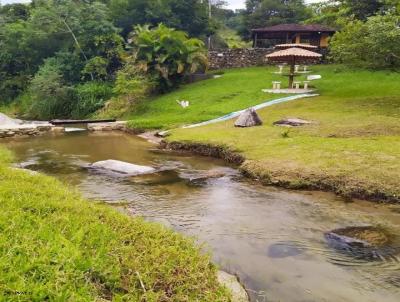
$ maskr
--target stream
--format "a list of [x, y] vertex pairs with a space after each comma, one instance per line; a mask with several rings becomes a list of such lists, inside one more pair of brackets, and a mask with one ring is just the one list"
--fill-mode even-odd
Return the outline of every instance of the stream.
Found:
[[[325, 301], [400, 302], [400, 254], [375, 260], [352, 257], [329, 246], [324, 237], [325, 232], [342, 227], [370, 225], [384, 227], [393, 234], [400, 236], [400, 205], [382, 205], [364, 201], [349, 202], [330, 193], [286, 190], [272, 187], [266, 187], [242, 177], [235, 168], [215, 159], [157, 150], [155, 146], [140, 138], [120, 132], [78, 132], [59, 135], [52, 134], [33, 138], [18, 138], [3, 141], [15, 154], [18, 162], [22, 167], [51, 175], [79, 189], [85, 197], [106, 202], [124, 211], [143, 216], [148, 220], [160, 222], [177, 231], [196, 238], [213, 256], [213, 261], [223, 269], [238, 276], [247, 289], [252, 301], [282, 301], [286, 302]], [[94, 173], [84, 168], [87, 164], [108, 159], [114, 159], [141, 165], [160, 167], [167, 171], [151, 175], [131, 177], [118, 177], [113, 175]], [[211, 170], [225, 176], [206, 179], [198, 177]]]

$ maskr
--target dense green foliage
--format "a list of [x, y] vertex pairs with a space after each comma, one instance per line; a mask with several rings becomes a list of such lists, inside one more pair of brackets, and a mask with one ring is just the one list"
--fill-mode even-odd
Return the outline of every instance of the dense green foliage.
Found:
[[337, 62], [346, 63], [346, 64], [377, 69], [384, 68], [390, 68], [394, 69], [400, 67], [400, 16], [385, 15], [369, 17], [366, 22], [356, 21], [349, 23], [339, 32], [334, 36], [331, 42], [331, 55]]
[[60, 68], [56, 61], [52, 58], [45, 61], [44, 65], [42, 65], [32, 80], [30, 85], [28, 94], [31, 99], [32, 104], [29, 110], [31, 115], [36, 118], [50, 119], [54, 116], [60, 117], [64, 117], [73, 110], [73, 106], [72, 102], [74, 98], [73, 89], [64, 82]]
[[[167, 140], [195, 142], [225, 146], [242, 154], [249, 160], [244, 167], [251, 174], [270, 184], [280, 184], [295, 188], [311, 187], [332, 190], [343, 195], [374, 198], [378, 200], [400, 200], [400, 190], [398, 185], [400, 154], [400, 91], [398, 87], [400, 74], [396, 72], [382, 71], [352, 70], [342, 66], [312, 66], [313, 73], [321, 74], [323, 79], [313, 82], [321, 96], [276, 105], [258, 111], [264, 126], [242, 129], [233, 127], [234, 120], [191, 129], [175, 129]], [[255, 78], [264, 78], [275, 69], [252, 68], [240, 70], [228, 71], [226, 75], [231, 85], [226, 87], [225, 95], [235, 94], [239, 85], [242, 94], [256, 93], [259, 87], [253, 83]], [[295, 117], [315, 121], [312, 125], [287, 129], [272, 125], [277, 120]], [[213, 98], [215, 80], [209, 80], [192, 88], [194, 95], [200, 96], [204, 99]], [[169, 112], [168, 105], [179, 91], [169, 98], [165, 96], [155, 101], [160, 111]], [[216, 112], [206, 106], [202, 111], [197, 108], [191, 109], [206, 119]], [[271, 96], [255, 96], [251, 99], [260, 101]], [[235, 108], [242, 108], [248, 105], [243, 101]], [[188, 86], [181, 90], [182, 95], [189, 92]], [[158, 119], [162, 120], [163, 112], [157, 112]], [[145, 121], [133, 117], [136, 123]], [[221, 99], [222, 104], [230, 101]], [[190, 119], [191, 115], [182, 113]], [[152, 121], [148, 117], [147, 124]]]
[[101, 109], [105, 104], [113, 95], [113, 88], [111, 84], [93, 81], [78, 85], [75, 87], [76, 105], [75, 105], [71, 115], [74, 118], [78, 118], [88, 116]]
[[321, 2], [314, 3], [309, 6], [312, 11], [312, 17], [305, 21], [308, 23], [315, 23], [328, 25], [340, 29], [352, 21], [358, 20], [363, 21], [372, 16], [387, 14], [399, 14], [400, 10], [400, 2], [397, 0], [373, 0], [369, 1], [361, 0], [329, 0]]
[[115, 25], [122, 29], [122, 34], [126, 37], [132, 30], [135, 25], [140, 24], [149, 24], [153, 26], [163, 23], [167, 26], [175, 28], [187, 32], [190, 36], [200, 37], [205, 36], [213, 32], [213, 28], [208, 18], [207, 9], [207, 1], [203, 1], [193, 0], [165, 0], [161, 1], [157, 0], [110, 0], [109, 3], [112, 19], [115, 20]]
[[369, 1], [361, 0], [341, 0], [342, 5], [346, 8], [346, 10], [347, 14], [355, 17], [355, 18], [360, 20], [364, 20], [369, 17], [375, 15], [380, 11], [383, 11], [385, 8], [385, 2], [387, 1], [381, 0], [367, 0]]
[[[102, 95], [96, 102], [97, 93], [93, 94], [90, 100], [82, 100], [79, 87], [93, 81], [98, 88], [103, 82], [105, 91], [110, 89], [116, 77], [116, 72], [123, 67], [130, 50], [124, 47], [129, 34], [137, 24], [148, 24], [153, 27], [161, 22], [186, 31], [192, 36], [204, 38], [215, 30], [215, 25], [211, 25], [207, 12], [207, 3], [201, 3], [196, 0], [145, 1], [141, 0], [119, 1], [86, 1], [58, 0], [38, 0], [28, 4], [17, 4], [0, 6], [0, 105], [4, 105], [16, 100], [24, 100], [18, 107], [26, 115], [37, 118], [83, 116], [94, 112], [105, 103]], [[195, 46], [186, 44], [187, 51], [195, 51], [188, 49]]]
[[145, 222], [141, 219], [128, 217], [109, 207], [98, 205], [83, 199], [77, 193], [71, 192], [63, 185], [57, 181], [44, 175], [32, 175], [28, 172], [9, 168], [4, 165], [10, 159], [10, 154], [0, 148], [0, 276], [0, 301], [7, 301], [210, 301], [229, 301], [229, 293], [217, 283], [216, 272], [207, 255], [203, 255], [194, 245], [193, 241], [158, 225]]
[[377, 0], [369, 1], [359, 0], [353, 1], [345, 0], [337, 1], [332, 0], [321, 3], [310, 5], [313, 12], [313, 17], [305, 21], [308, 23], [319, 23], [335, 27], [339, 30], [334, 36], [331, 41], [330, 47], [332, 60], [338, 63], [344, 63], [348, 65], [378, 69], [390, 68], [394, 69], [400, 66], [400, 57], [399, 53], [400, 45], [400, 2], [391, 0]]
[[91, 80], [103, 78], [104, 75], [93, 69], [94, 60], [102, 60], [104, 69], [109, 75], [120, 66], [122, 46], [122, 41], [117, 29], [112, 23], [108, 16], [107, 6], [99, 2], [90, 2], [55, 1], [50, 0], [46, 1], [38, 1], [27, 7], [25, 14], [19, 13], [16, 17], [13, 9], [1, 9], [3, 24], [0, 28], [0, 90], [2, 103], [9, 101], [28, 88], [31, 79], [36, 73], [46, 58], [55, 57], [64, 82], [70, 85], [85, 80]]

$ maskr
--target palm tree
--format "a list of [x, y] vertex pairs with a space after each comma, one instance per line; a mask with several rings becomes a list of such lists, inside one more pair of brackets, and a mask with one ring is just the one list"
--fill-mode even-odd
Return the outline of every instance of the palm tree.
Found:
[[208, 61], [203, 42], [197, 39], [192, 39], [184, 32], [169, 28], [162, 24], [152, 30], [147, 26], [137, 26], [132, 41], [134, 50], [133, 55], [133, 60], [138, 70], [151, 76], [159, 83], [161, 90], [167, 90], [180, 83], [183, 78], [187, 75], [207, 68]]

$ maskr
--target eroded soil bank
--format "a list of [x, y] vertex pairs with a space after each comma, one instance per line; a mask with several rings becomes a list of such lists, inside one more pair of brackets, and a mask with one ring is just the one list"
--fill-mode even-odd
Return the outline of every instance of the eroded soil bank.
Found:
[[400, 203], [400, 195], [383, 191], [379, 188], [360, 181], [356, 187], [354, 184], [348, 185], [340, 176], [336, 177], [325, 174], [321, 172], [320, 174], [310, 173], [305, 169], [300, 173], [293, 173], [285, 169], [278, 170], [264, 165], [256, 160], [246, 160], [245, 156], [238, 152], [233, 151], [224, 146], [200, 143], [170, 141], [163, 141], [159, 147], [179, 151], [190, 152], [194, 154], [222, 159], [227, 162], [237, 164], [244, 175], [252, 179], [260, 181], [263, 185], [273, 185], [289, 189], [310, 190], [318, 190], [332, 192], [346, 198], [354, 198], [368, 200], [377, 202], [396, 203]]

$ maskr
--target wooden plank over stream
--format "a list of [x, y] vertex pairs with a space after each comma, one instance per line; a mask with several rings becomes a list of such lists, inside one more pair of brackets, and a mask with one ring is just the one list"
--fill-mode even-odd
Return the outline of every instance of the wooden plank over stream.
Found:
[[116, 122], [116, 119], [112, 119], [94, 120], [63, 120], [55, 119], [48, 122], [54, 125], [62, 125], [81, 124], [86, 124], [97, 123]]

